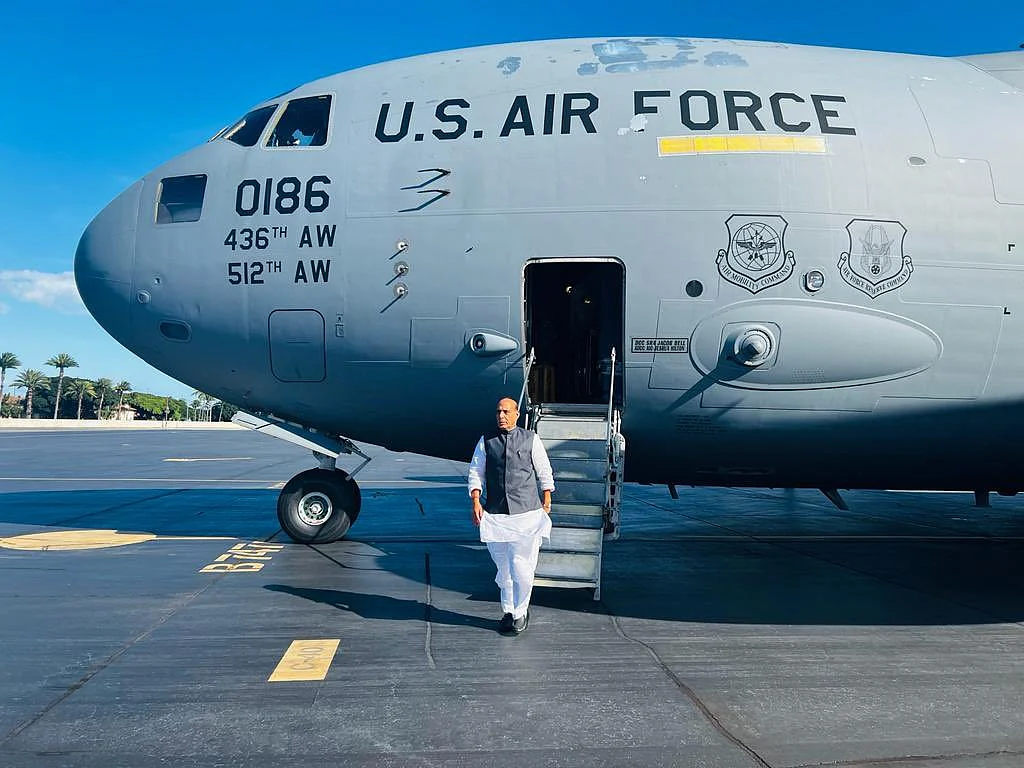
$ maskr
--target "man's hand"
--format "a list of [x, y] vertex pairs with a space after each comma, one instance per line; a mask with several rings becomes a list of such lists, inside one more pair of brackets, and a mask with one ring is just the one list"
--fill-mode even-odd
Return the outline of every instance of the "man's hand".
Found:
[[550, 515], [551, 503], [551, 493], [548, 489], [543, 492], [543, 499], [542, 506], [545, 512]]
[[473, 500], [472, 519], [474, 526], [479, 526], [482, 519], [482, 516], [484, 511], [478, 499]]

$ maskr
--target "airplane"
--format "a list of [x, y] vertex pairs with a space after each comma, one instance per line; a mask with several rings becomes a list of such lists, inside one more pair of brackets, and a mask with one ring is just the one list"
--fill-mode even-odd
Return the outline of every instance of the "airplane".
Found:
[[[202, 144], [138, 179], [98, 214], [86, 228], [74, 257], [77, 287], [90, 313], [113, 338], [167, 375], [242, 408], [240, 423], [311, 448], [320, 465], [291, 478], [278, 498], [278, 516], [287, 535], [302, 543], [341, 539], [356, 519], [361, 501], [354, 475], [369, 460], [356, 441], [394, 450], [467, 461], [481, 432], [492, 424], [494, 402], [517, 393], [535, 419], [575, 414], [598, 421], [621, 474], [617, 482], [820, 489], [840, 505], [839, 488], [1020, 491], [1024, 463], [1024, 50], [953, 58], [671, 36], [555, 40], [454, 50], [367, 66], [309, 83], [257, 105]], [[337, 466], [344, 455], [363, 458], [363, 464], [348, 473]]]

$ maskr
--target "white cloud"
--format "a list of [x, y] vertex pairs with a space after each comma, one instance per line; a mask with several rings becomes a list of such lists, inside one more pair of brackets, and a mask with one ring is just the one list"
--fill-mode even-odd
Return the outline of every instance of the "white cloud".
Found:
[[22, 301], [34, 303], [68, 313], [77, 313], [83, 311], [83, 305], [75, 284], [73, 272], [48, 273], [31, 270], [0, 270], [0, 292], [14, 297]]

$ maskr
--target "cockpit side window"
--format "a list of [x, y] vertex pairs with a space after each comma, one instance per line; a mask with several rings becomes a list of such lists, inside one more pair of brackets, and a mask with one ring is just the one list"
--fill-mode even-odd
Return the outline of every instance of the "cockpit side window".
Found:
[[200, 221], [207, 183], [207, 175], [203, 174], [194, 175], [162, 178], [159, 186], [157, 197], [156, 224], [165, 224]]
[[256, 109], [248, 113], [235, 124], [215, 136], [214, 140], [221, 138], [226, 139], [245, 147], [250, 147], [256, 144], [277, 107], [276, 104]]
[[272, 148], [322, 146], [326, 144], [331, 110], [331, 95], [323, 95], [296, 99], [288, 103], [270, 136], [267, 145]]

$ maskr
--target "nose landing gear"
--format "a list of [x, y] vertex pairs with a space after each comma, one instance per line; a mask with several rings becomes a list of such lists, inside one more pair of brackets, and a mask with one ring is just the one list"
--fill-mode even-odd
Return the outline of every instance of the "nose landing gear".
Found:
[[[293, 423], [276, 420], [271, 421], [239, 410], [232, 421], [253, 430], [310, 449], [319, 462], [321, 467], [304, 471], [290, 479], [280, 493], [277, 504], [278, 519], [282, 528], [289, 537], [300, 543], [327, 543], [343, 538], [357, 518], [361, 507], [361, 493], [353, 477], [372, 460], [347, 438], [326, 435]], [[336, 459], [343, 454], [356, 454], [365, 460], [350, 474], [336, 468]]]

